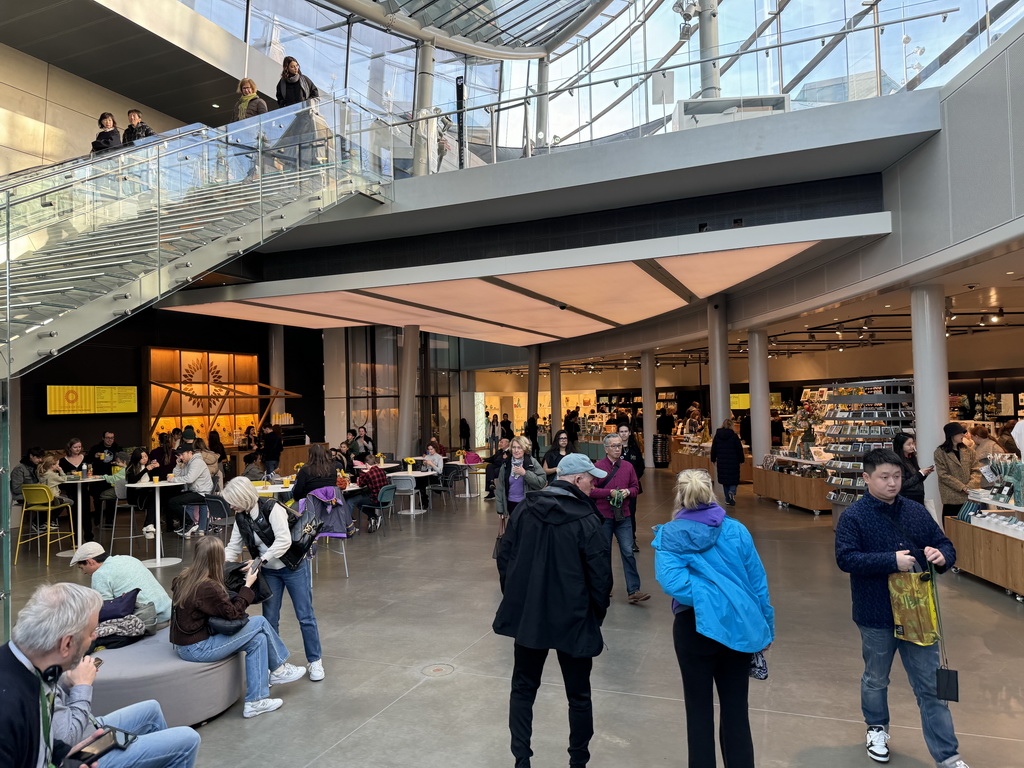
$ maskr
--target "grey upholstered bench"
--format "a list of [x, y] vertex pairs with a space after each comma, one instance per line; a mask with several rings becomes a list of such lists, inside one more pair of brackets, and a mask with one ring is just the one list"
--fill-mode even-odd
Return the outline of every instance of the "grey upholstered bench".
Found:
[[244, 660], [240, 653], [212, 663], [187, 662], [179, 658], [169, 640], [169, 629], [165, 629], [123, 648], [97, 651], [96, 655], [105, 661], [95, 680], [92, 704], [93, 714], [102, 715], [139, 701], [154, 699], [159, 702], [169, 726], [195, 725], [210, 719], [232, 706], [244, 694]]

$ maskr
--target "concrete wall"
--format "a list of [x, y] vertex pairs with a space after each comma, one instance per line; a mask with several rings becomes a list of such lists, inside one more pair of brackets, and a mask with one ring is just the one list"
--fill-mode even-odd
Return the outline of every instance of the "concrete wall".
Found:
[[147, 107], [7, 46], [0, 44], [0, 176], [25, 168], [67, 159], [88, 153], [98, 129], [97, 120], [100, 113], [107, 111], [114, 113], [120, 128], [127, 126], [127, 110], [133, 108], [141, 109], [146, 122], [158, 132], [181, 126], [180, 121]]

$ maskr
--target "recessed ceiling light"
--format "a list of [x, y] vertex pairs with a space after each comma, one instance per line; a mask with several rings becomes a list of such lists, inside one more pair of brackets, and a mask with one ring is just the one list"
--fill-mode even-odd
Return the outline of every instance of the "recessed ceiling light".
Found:
[[1013, 271], [1008, 271], [1007, 270], [1006, 275], [1013, 275], [1016, 273]]
[[215, 103], [214, 103], [210, 105], [213, 108], [220, 108], [220, 105]]
[[883, 306], [886, 308], [891, 308], [891, 304], [887, 304]]

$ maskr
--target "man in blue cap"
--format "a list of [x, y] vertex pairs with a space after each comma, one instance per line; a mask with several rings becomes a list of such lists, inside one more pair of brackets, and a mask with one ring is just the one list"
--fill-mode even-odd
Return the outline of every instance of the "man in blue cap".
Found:
[[549, 649], [556, 649], [569, 705], [569, 766], [585, 766], [591, 757], [588, 748], [593, 732], [590, 675], [594, 659], [604, 647], [600, 627], [607, 611], [612, 584], [609, 547], [597, 510], [589, 495], [595, 479], [607, 476], [582, 454], [571, 453], [559, 462], [557, 479], [544, 489], [529, 492], [512, 514], [501, 543], [497, 561], [503, 597], [492, 626], [496, 633], [515, 638], [509, 719], [511, 746], [516, 768], [530, 767], [533, 706]]

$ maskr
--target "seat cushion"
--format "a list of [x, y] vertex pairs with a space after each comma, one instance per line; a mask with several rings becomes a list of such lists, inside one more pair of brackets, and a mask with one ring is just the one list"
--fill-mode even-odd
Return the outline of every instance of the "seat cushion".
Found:
[[188, 662], [180, 659], [169, 640], [169, 629], [165, 628], [154, 635], [123, 648], [97, 651], [95, 655], [105, 660], [94, 684], [92, 708], [95, 715], [103, 715], [130, 704], [149, 699], [157, 699], [169, 726], [195, 725], [216, 716], [234, 704], [244, 694], [244, 662], [241, 654], [235, 654], [225, 659], [210, 663]]

